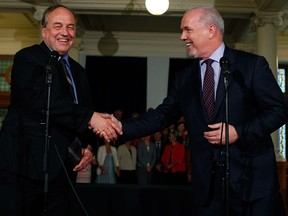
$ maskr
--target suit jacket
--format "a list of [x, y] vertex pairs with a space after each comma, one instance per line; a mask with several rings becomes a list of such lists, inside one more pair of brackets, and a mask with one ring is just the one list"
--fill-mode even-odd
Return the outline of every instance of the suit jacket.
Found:
[[141, 141], [137, 146], [137, 166], [139, 167], [146, 168], [148, 163], [151, 167], [155, 167], [154, 166], [156, 162], [156, 147], [154, 143], [152, 142], [150, 142], [149, 148], [149, 152], [146, 145], [144, 141]]
[[[277, 169], [273, 143], [270, 134], [287, 122], [288, 116], [288, 109], [282, 93], [265, 58], [249, 53], [225, 47], [224, 55], [230, 60], [230, 70], [231, 74], [228, 88], [229, 102], [228, 106], [229, 116], [229, 123], [235, 127], [240, 138], [233, 144], [229, 145], [230, 161], [230, 178], [228, 179], [232, 187], [243, 200], [251, 201], [265, 196], [279, 189]], [[189, 135], [192, 163], [192, 177], [193, 181], [195, 202], [203, 205], [207, 202], [209, 195], [212, 168], [214, 157], [213, 148], [203, 136], [203, 132], [207, 130], [207, 118], [203, 106], [199, 60], [193, 58], [190, 65], [176, 76], [173, 87], [161, 105], [152, 111], [144, 114], [139, 119], [129, 119], [122, 122], [124, 135], [122, 139], [129, 139], [144, 136], [163, 129], [183, 116], [185, 120]], [[224, 77], [221, 73], [217, 92], [213, 120], [214, 123], [225, 122], [225, 100]]]
[[[51, 71], [47, 65], [51, 65], [49, 62], [51, 52], [43, 41], [40, 45], [35, 45], [21, 50], [15, 54], [11, 77], [11, 98], [8, 112], [3, 123], [0, 134], [0, 169], [6, 170], [12, 173], [35, 179], [43, 179], [43, 162], [44, 148], [46, 141], [45, 134], [47, 118], [49, 125], [49, 134], [51, 138], [49, 139], [48, 166], [49, 179], [52, 180], [59, 172], [61, 168], [61, 164], [55, 150], [56, 146], [63, 161], [67, 158], [67, 148], [70, 142], [77, 136], [84, 137], [85, 133], [89, 133], [87, 127], [89, 121], [93, 113], [86, 74], [83, 67], [78, 63], [69, 57], [69, 61], [78, 94], [79, 104], [74, 104], [72, 95], [62, 68], [57, 61], [52, 66]], [[50, 97], [48, 97], [48, 87], [46, 80], [47, 74], [51, 74], [52, 79]], [[48, 102], [50, 105], [50, 112], [46, 112]], [[82, 139], [83, 143], [87, 143], [89, 141]]]
[[[165, 146], [168, 144], [165, 144], [165, 142], [161, 140], [160, 142], [159, 157], [156, 153], [156, 164], [162, 164], [161, 158], [165, 149]], [[153, 142], [155, 146], [155, 149], [157, 144], [157, 143], [158, 142], [154, 141]], [[157, 151], [156, 152], [157, 154]]]
[[[184, 145], [179, 143], [180, 142], [176, 142], [174, 146], [172, 148], [172, 144], [167, 144], [163, 153], [161, 160], [164, 167], [163, 171], [166, 173], [170, 172], [169, 171], [166, 167], [171, 164], [173, 163], [177, 163], [171, 168], [171, 172], [173, 173], [178, 172], [182, 172], [186, 171], [185, 154], [185, 149]], [[170, 158], [171, 156], [171, 160], [170, 162]]]

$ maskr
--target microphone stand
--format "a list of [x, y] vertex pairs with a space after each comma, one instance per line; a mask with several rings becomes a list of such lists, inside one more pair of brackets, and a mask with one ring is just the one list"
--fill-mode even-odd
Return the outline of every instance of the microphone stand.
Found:
[[46, 66], [46, 73], [47, 93], [47, 107], [45, 115], [45, 137], [44, 156], [43, 164], [44, 180], [44, 213], [43, 211], [44, 216], [48, 215], [47, 203], [48, 199], [48, 156], [50, 141], [49, 128], [50, 108], [50, 97], [51, 93], [52, 77], [52, 68], [51, 64], [50, 64]]
[[48, 200], [48, 182], [49, 184], [48, 177], [48, 157], [50, 141], [51, 135], [50, 137], [49, 130], [50, 109], [51, 90], [52, 82], [52, 74], [54, 67], [55, 67], [59, 57], [59, 53], [56, 51], [52, 51], [51, 54], [48, 65], [46, 65], [46, 74], [47, 94], [47, 104], [45, 116], [45, 141], [44, 150], [43, 163], [44, 183], [44, 209], [43, 214], [44, 216], [48, 215], [48, 210], [47, 206]]
[[229, 216], [229, 185], [230, 171], [229, 156], [230, 158], [229, 151], [229, 116], [228, 101], [229, 97], [228, 92], [228, 88], [230, 72], [229, 70], [225, 69], [224, 71], [223, 69], [224, 78], [225, 98], [225, 138], [226, 136], [225, 143], [225, 155], [223, 179], [224, 187], [223, 186], [224, 190], [223, 204], [224, 208], [222, 210], [223, 215], [225, 216]]

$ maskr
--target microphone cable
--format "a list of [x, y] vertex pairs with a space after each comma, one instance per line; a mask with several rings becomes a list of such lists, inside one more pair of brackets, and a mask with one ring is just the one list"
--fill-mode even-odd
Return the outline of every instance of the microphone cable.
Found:
[[86, 209], [83, 204], [77, 192], [76, 191], [74, 186], [68, 174], [67, 170], [61, 157], [58, 150], [56, 143], [52, 137], [53, 143], [53, 145], [60, 161], [65, 173], [67, 177], [67, 179], [76, 198], [81, 207], [81, 208], [85, 214], [85, 216], [89, 216], [89, 215], [86, 210]]

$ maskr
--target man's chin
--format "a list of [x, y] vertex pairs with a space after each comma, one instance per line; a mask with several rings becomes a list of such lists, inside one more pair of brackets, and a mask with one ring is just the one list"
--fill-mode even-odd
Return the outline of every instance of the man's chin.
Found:
[[197, 58], [197, 57], [196, 53], [192, 51], [188, 51], [188, 53], [187, 53], [189, 57], [196, 58]]

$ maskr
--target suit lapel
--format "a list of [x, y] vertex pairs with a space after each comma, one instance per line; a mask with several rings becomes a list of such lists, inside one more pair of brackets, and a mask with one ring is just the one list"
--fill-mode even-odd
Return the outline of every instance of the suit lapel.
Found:
[[[206, 112], [204, 106], [203, 96], [201, 78], [201, 72], [200, 63], [199, 59], [193, 64], [192, 69], [192, 83], [191, 85], [193, 89], [190, 91], [194, 93], [192, 96], [192, 108], [194, 103], [198, 105], [196, 110], [197, 112], [202, 114], [203, 118], [207, 120], [207, 117]], [[200, 104], [199, 102], [200, 100]]]
[[225, 93], [224, 78], [223, 74], [221, 72], [220, 76], [217, 89], [216, 95], [216, 99], [215, 103], [213, 119], [214, 119], [218, 112], [221, 106], [221, 105], [224, 101], [225, 97]]
[[[221, 72], [217, 89], [216, 96], [215, 107], [214, 111], [214, 115], [213, 120], [216, 117], [223, 103], [224, 106], [225, 100], [225, 92], [224, 77], [222, 72]], [[225, 45], [224, 56], [228, 58], [229, 62], [230, 77], [228, 85], [227, 90], [229, 90], [229, 88], [233, 82], [233, 80], [231, 79], [233, 71], [234, 71], [235, 63], [235, 57], [233, 54], [233, 50], [226, 46]]]
[[197, 68], [195, 63], [195, 67], [194, 70], [198, 72], [195, 73], [194, 81], [195, 79], [195, 84], [194, 82], [195, 88], [195, 92], [197, 92], [199, 99], [200, 102], [201, 100], [201, 104], [199, 104], [199, 108], [203, 110], [202, 111], [201, 113], [202, 113], [204, 118], [208, 121], [207, 118], [206, 111], [204, 106], [203, 95], [202, 86], [201, 75], [201, 71], [200, 62], [198, 59], [197, 63], [198, 61]]

